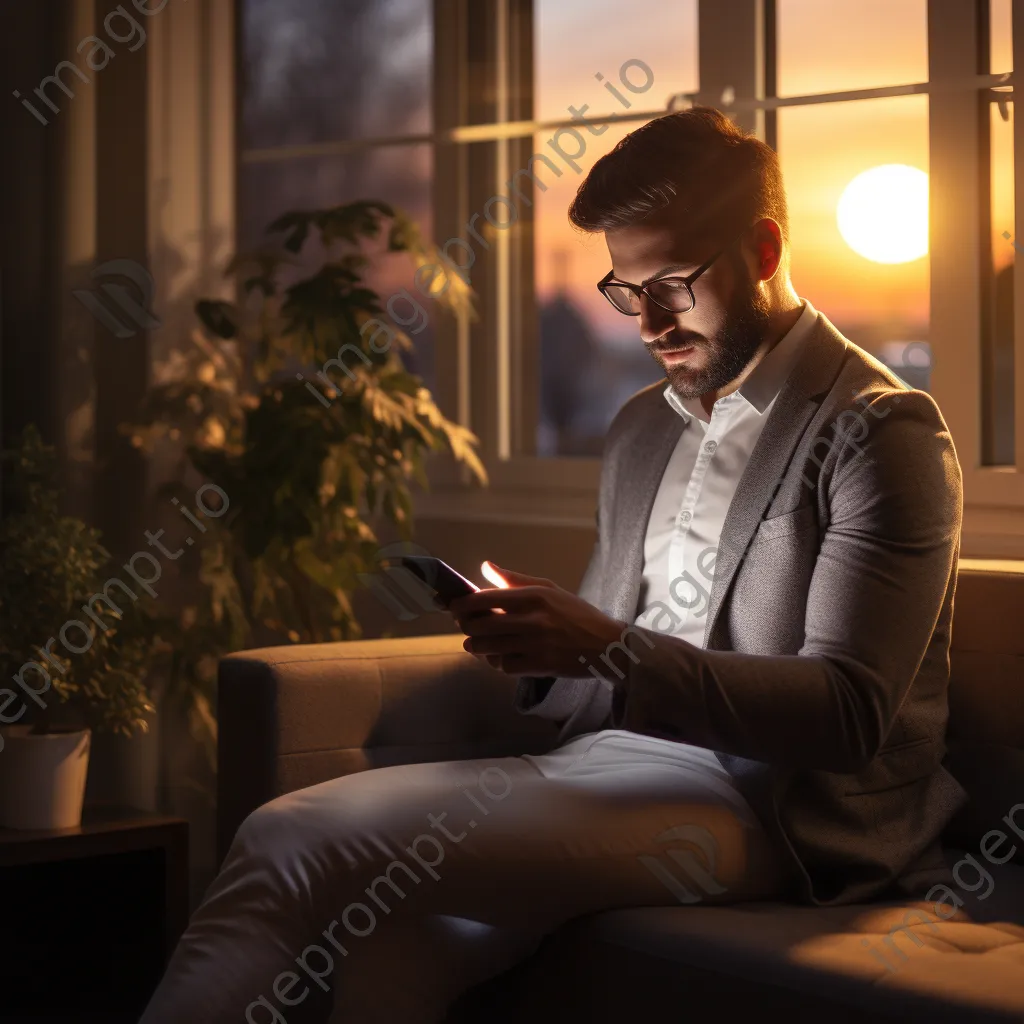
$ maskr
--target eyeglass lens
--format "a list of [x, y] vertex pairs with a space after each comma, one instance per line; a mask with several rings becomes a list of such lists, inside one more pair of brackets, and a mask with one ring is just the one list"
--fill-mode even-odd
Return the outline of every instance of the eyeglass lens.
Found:
[[[691, 307], [690, 292], [679, 279], [665, 278], [650, 283], [647, 287], [649, 297], [662, 306], [674, 312], [687, 312]], [[624, 286], [609, 283], [606, 287], [607, 294], [617, 308], [624, 312], [637, 315], [640, 311], [640, 302], [637, 294]]]

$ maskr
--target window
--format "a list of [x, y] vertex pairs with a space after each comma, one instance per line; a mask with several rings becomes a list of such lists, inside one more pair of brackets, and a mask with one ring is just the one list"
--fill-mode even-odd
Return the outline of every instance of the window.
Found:
[[[429, 133], [432, 127], [432, 0], [250, 0], [241, 0], [241, 126], [238, 192], [238, 244], [241, 249], [259, 243], [268, 224], [287, 210], [332, 206], [359, 199], [380, 199], [407, 210], [428, 239], [433, 233], [432, 145], [407, 139]], [[366, 249], [374, 258], [365, 279], [384, 299], [405, 287], [413, 293], [413, 267], [403, 254], [386, 254], [383, 241]], [[410, 369], [424, 377], [427, 387], [434, 386], [433, 326], [429, 319], [426, 328], [415, 336], [415, 352], [405, 357]]]
[[[583, 235], [568, 222], [567, 209], [584, 177], [596, 160], [649, 118], [611, 122], [597, 138], [589, 138], [581, 173], [561, 176], [536, 195], [534, 218], [534, 284], [536, 293], [540, 386], [535, 453], [540, 456], [600, 456], [605, 433], [615, 413], [633, 393], [665, 376], [639, 340], [637, 322], [616, 312], [595, 287], [611, 266], [603, 235]], [[629, 112], [611, 91], [594, 82], [599, 73], [628, 100], [633, 111], [663, 108], [668, 96], [697, 90], [697, 2], [692, 0], [665, 5], [659, 0], [648, 0], [632, 5], [627, 19], [618, 0], [534, 0], [535, 51], [534, 104], [538, 121], [565, 120], [571, 105], [589, 104], [588, 117]], [[626, 67], [624, 73], [635, 86], [647, 86], [642, 94], [633, 94], [618, 81], [618, 70], [630, 59], [639, 59], [650, 69], [651, 85], [647, 85], [643, 68]], [[534, 152], [542, 152], [552, 132], [534, 135]], [[569, 47], [566, 40], [587, 38], [586, 47]], [[658, 33], [649, 30], [656, 19]]]
[[900, 252], [904, 225], [893, 223], [894, 233], [887, 236], [874, 219], [889, 219], [887, 204], [890, 188], [908, 188], [907, 200], [916, 200], [921, 249], [927, 245], [928, 100], [924, 95], [785, 107], [778, 113], [778, 149], [789, 201], [793, 283], [797, 293], [826, 315], [845, 336], [887, 364], [910, 385], [927, 389], [930, 365], [929, 334], [929, 262], [927, 252]]
[[929, 259], [927, 253], [928, 98], [924, 95], [819, 102], [814, 94], [885, 88], [927, 81], [927, 13], [925, 0], [870, 0], [859, 4], [779, 0], [777, 7], [778, 95], [803, 97], [798, 103], [782, 107], [777, 114], [777, 145], [790, 207], [793, 285], [847, 337], [880, 359], [911, 386], [928, 389], [932, 359], [929, 344]]
[[778, 75], [777, 94], [784, 97], [868, 89], [921, 82], [928, 80], [927, 1], [922, 0], [777, 0]]
[[[1022, 449], [1020, 327], [1014, 316], [1014, 198], [1019, 162], [1014, 160], [1012, 84], [995, 77], [1012, 70], [1012, 25], [1010, 0], [976, 0], [952, 7], [915, 0], [816, 3], [808, 0], [775, 0], [775, 32], [765, 32], [766, 95], [780, 97], [766, 127], [774, 131], [792, 208], [794, 284], [850, 338], [888, 364], [906, 383], [932, 392], [951, 430], [964, 476], [965, 507], [962, 553], [983, 556], [1024, 555], [1024, 481], [1016, 463]], [[922, 209], [926, 214], [925, 246], [912, 247], [895, 263], [888, 220], [906, 222], [897, 234], [905, 242]], [[868, 223], [888, 199], [891, 205], [882, 222]], [[863, 187], [859, 201], [847, 197], [859, 179]], [[854, 223], [843, 231], [843, 199]], [[927, 190], [927, 207], [920, 206], [922, 184]], [[878, 175], [873, 188], [864, 183], [872, 173]]]
[[[563, 175], [535, 199], [535, 257], [540, 357], [540, 408], [536, 446], [538, 456], [600, 456], [603, 439], [614, 414], [635, 391], [665, 376], [639, 340], [637, 320], [619, 314], [596, 289], [596, 282], [606, 275], [611, 263], [602, 234], [584, 235], [568, 222], [566, 212], [582, 179]], [[591, 142], [588, 167], [638, 125], [631, 123], [610, 125], [601, 137]], [[534, 145], [539, 152], [547, 139], [537, 134]]]
[[[477, 433], [492, 482], [489, 491], [466, 490], [458, 475], [439, 467], [420, 512], [426, 515], [591, 525], [602, 441], [612, 417], [631, 393], [663, 376], [639, 341], [635, 322], [614, 312], [595, 288], [609, 264], [604, 238], [575, 231], [566, 210], [588, 169], [629, 131], [692, 100], [721, 107], [778, 150], [789, 195], [794, 287], [855, 342], [936, 399], [957, 444], [965, 485], [964, 554], [1024, 557], [1024, 476], [1017, 466], [1024, 450], [1024, 327], [1014, 315], [1015, 254], [1024, 244], [1014, 200], [1022, 163], [1015, 150], [1011, 38], [1024, 30], [1010, 0], [966, 0], [960, 5], [911, 0], [766, 0], [734, 5], [711, 0], [640, 0], [628, 9], [611, 0], [249, 0], [241, 0], [243, 63], [239, 241], [251, 241], [266, 221], [290, 206], [378, 197], [406, 207], [436, 244], [461, 238], [455, 262], [469, 261], [480, 317], [453, 324], [433, 315], [413, 361], [446, 413]], [[379, 290], [411, 285], [398, 259], [374, 270]], [[578, 159], [571, 152], [573, 129], [584, 144]]]

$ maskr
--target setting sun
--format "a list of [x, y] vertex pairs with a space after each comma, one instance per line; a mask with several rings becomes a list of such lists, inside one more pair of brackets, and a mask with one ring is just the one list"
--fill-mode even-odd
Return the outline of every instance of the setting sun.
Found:
[[837, 223], [842, 237], [855, 252], [871, 261], [887, 264], [907, 263], [923, 256], [928, 252], [928, 176], [923, 170], [903, 164], [888, 164], [874, 167], [854, 177], [846, 186], [837, 205]]

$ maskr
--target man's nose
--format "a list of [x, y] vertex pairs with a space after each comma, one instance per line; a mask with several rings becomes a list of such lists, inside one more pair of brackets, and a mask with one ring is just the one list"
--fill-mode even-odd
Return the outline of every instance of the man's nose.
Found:
[[675, 326], [675, 315], [656, 303], [645, 293], [641, 293], [639, 321], [641, 338], [644, 343], [650, 344], [661, 338]]

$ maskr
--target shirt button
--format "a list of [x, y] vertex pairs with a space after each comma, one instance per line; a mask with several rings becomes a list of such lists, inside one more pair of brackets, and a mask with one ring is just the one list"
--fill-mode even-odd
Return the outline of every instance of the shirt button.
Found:
[[690, 521], [692, 517], [692, 512], [684, 510], [680, 513], [678, 518], [681, 523], [685, 523]]
[[716, 450], [717, 446], [717, 441], [711, 440], [705, 443], [703, 447], [706, 452], [712, 453]]

